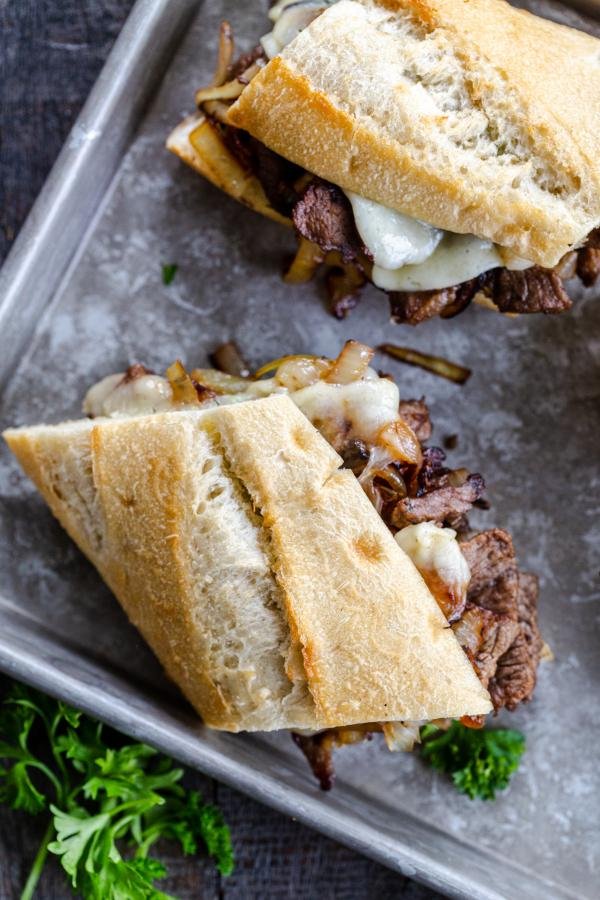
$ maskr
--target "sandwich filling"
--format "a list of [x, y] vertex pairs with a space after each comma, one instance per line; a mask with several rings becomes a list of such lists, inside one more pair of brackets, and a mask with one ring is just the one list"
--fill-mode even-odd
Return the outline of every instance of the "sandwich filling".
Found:
[[[543, 268], [480, 236], [447, 232], [324, 180], [285, 160], [250, 135], [228, 123], [228, 109], [263, 66], [278, 55], [332, 4], [318, 0], [279, 0], [269, 12], [274, 27], [254, 50], [234, 62], [232, 33], [226, 22], [222, 28], [218, 69], [214, 85], [197, 93], [198, 107], [207, 119], [188, 135], [194, 151], [203, 158], [219, 186], [264, 214], [293, 221], [299, 241], [298, 255], [285, 277], [292, 284], [309, 280], [323, 264], [326, 268], [332, 314], [341, 319], [356, 305], [361, 289], [369, 281], [389, 295], [393, 321], [414, 325], [438, 315], [447, 319], [463, 311], [473, 301], [504, 313], [560, 313], [573, 305], [562, 283], [577, 275], [586, 287], [594, 284], [600, 272], [600, 229], [592, 232], [582, 246], [568, 253], [554, 268]], [[246, 190], [239, 189], [245, 178]]]
[[[375, 286], [388, 291], [419, 291], [445, 288], [472, 279], [486, 271], [501, 266], [517, 270], [528, 268], [534, 264], [512, 255], [491, 242], [473, 235], [457, 235], [442, 230], [351, 192], [344, 192], [350, 202], [356, 228], [368, 255], [373, 262], [371, 277]], [[269, 15], [274, 24], [273, 30], [261, 39], [262, 48], [269, 60], [278, 55], [319, 15], [333, 4], [309, 0], [282, 0], [271, 8]]]
[[[92, 418], [149, 415], [156, 412], [243, 403], [274, 394], [286, 393], [334, 448], [357, 478], [390, 531], [418, 569], [490, 696], [496, 711], [505, 707], [511, 710], [532, 696], [543, 645], [537, 624], [538, 579], [519, 570], [510, 534], [499, 529], [472, 533], [466, 514], [474, 507], [486, 508], [483, 478], [463, 468], [447, 468], [444, 450], [428, 444], [433, 430], [424, 401], [401, 399], [398, 387], [390, 378], [381, 376], [370, 366], [374, 353], [370, 348], [350, 340], [335, 361], [313, 356], [288, 356], [264, 366], [253, 377], [238, 374], [246, 369], [237, 365], [235, 373], [199, 368], [188, 373], [180, 362], [173, 365], [162, 378], [138, 363], [122, 373], [106, 377], [88, 391], [83, 411]], [[373, 723], [295, 737], [324, 787], [331, 786], [333, 775], [332, 753], [335, 747], [365, 739], [378, 730], [383, 733], [390, 750], [411, 749], [419, 734], [419, 723], [387, 723]], [[464, 722], [480, 728], [483, 718]]]

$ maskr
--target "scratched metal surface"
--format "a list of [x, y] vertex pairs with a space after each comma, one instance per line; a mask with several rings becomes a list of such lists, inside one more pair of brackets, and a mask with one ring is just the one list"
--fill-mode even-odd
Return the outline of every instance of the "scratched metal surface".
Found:
[[[254, 36], [265, 28], [258, 4], [208, 0], [182, 42], [99, 204], [92, 204], [85, 171], [78, 174], [87, 201], [66, 209], [81, 217], [78, 251], [57, 289], [44, 291], [30, 282], [39, 260], [29, 245], [27, 272], [17, 271], [42, 314], [29, 338], [27, 295], [19, 308], [13, 298], [0, 324], [4, 361], [21, 340], [19, 365], [7, 374], [0, 416], [3, 426], [76, 415], [87, 383], [136, 359], [160, 369], [177, 356], [200, 365], [217, 342], [236, 337], [253, 365], [284, 352], [334, 353], [348, 336], [376, 344], [391, 339], [469, 363], [475, 374], [462, 390], [417, 371], [384, 364], [397, 375], [403, 396], [428, 395], [438, 438], [459, 431], [460, 443], [452, 459], [485, 473], [493, 506], [477, 524], [499, 524], [512, 530], [523, 566], [539, 573], [542, 581], [541, 623], [557, 661], [543, 666], [535, 699], [526, 709], [505, 718], [528, 735], [528, 754], [510, 789], [493, 805], [468, 802], [411, 756], [390, 756], [377, 741], [338, 754], [338, 788], [329, 798], [318, 793], [287, 736], [245, 737], [209, 734], [196, 724], [96, 576], [63, 535], [3, 449], [0, 458], [1, 543], [0, 666], [66, 696], [107, 719], [398, 869], [456, 897], [593, 897], [597, 888], [600, 777], [593, 747], [600, 723], [598, 700], [597, 459], [600, 306], [590, 292], [581, 292], [572, 313], [558, 318], [528, 317], [510, 321], [475, 308], [452, 322], [432, 322], [414, 332], [389, 325], [386, 303], [374, 290], [343, 324], [328, 317], [314, 286], [289, 290], [277, 276], [291, 245], [290, 236], [224, 198], [163, 151], [165, 133], [191, 107], [193, 89], [211, 73], [217, 22], [227, 15], [240, 35]], [[68, 151], [97, 165], [98, 147], [111, 138], [88, 112]], [[538, 3], [535, 8], [580, 26], [584, 20], [563, 7]], [[178, 276], [168, 289], [161, 284], [161, 263], [177, 262]]]

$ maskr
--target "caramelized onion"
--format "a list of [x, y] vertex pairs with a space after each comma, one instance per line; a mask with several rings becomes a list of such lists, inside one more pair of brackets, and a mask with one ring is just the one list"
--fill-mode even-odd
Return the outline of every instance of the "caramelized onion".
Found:
[[358, 304], [360, 290], [366, 285], [366, 277], [353, 266], [348, 266], [343, 269], [336, 268], [328, 273], [326, 281], [330, 309], [335, 318], [342, 319]]
[[241, 74], [237, 76], [237, 79], [245, 86], [249, 84], [252, 80], [265, 65], [264, 60], [258, 60], [250, 66]]
[[241, 378], [246, 378], [250, 376], [250, 371], [246, 362], [245, 362], [237, 345], [234, 341], [229, 341], [219, 346], [211, 355], [210, 359], [216, 369], [223, 373]]
[[181, 362], [178, 360], [166, 370], [166, 375], [172, 390], [174, 404], [200, 405], [199, 396], [193, 381]]
[[[483, 291], [478, 291], [473, 299], [473, 302], [482, 307], [488, 309], [493, 312], [499, 313], [500, 312], [499, 308], [490, 296]], [[517, 318], [520, 313], [506, 312], [502, 314], [507, 318]]]
[[363, 378], [374, 355], [372, 348], [353, 340], [348, 340], [334, 363], [325, 379], [328, 383], [337, 384], [348, 384]]
[[469, 378], [472, 370], [451, 362], [443, 358], [419, 352], [410, 348], [397, 346], [392, 344], [379, 345], [378, 350], [404, 363], [422, 368], [432, 373], [445, 378], [458, 384], [464, 384]]
[[369, 459], [358, 479], [361, 486], [378, 512], [382, 510], [385, 501], [389, 499], [397, 500], [407, 496], [406, 482], [398, 470], [392, 465], [393, 459], [387, 450], [380, 446], [375, 446], [370, 449]]
[[247, 390], [248, 384], [248, 379], [231, 375], [214, 369], [194, 369], [191, 373], [191, 378], [197, 383], [212, 390], [217, 394], [224, 395], [242, 393]]
[[470, 473], [468, 469], [463, 467], [453, 470], [448, 473], [448, 483], [453, 487], [457, 488], [463, 486], [468, 480]]
[[[201, 118], [189, 137], [190, 142], [201, 160], [204, 172], [213, 183], [227, 194], [245, 204], [253, 210], [278, 222], [292, 227], [291, 220], [277, 212], [271, 205], [259, 180], [245, 170], [224, 143], [218, 127], [208, 119]], [[208, 113], [213, 104], [218, 104], [222, 101], [210, 101], [205, 105]]]
[[575, 251], [570, 251], [562, 257], [558, 264], [554, 267], [554, 271], [564, 280], [568, 280], [574, 278], [576, 274], [577, 267], [578, 253]]
[[302, 284], [311, 281], [315, 275], [318, 268], [324, 261], [324, 253], [318, 245], [302, 237], [301, 236], [296, 254], [291, 264], [283, 277], [284, 282], [288, 284]]
[[205, 114], [220, 123], [226, 125], [228, 124], [227, 116], [230, 108], [230, 104], [222, 100], [213, 100], [207, 101], [203, 104], [203, 110]]
[[277, 371], [281, 365], [292, 360], [311, 360], [316, 361], [321, 359], [320, 357], [300, 354], [301, 355], [289, 355], [271, 361], [265, 364], [254, 373], [253, 378], [257, 380], [268, 374]]
[[415, 744], [420, 742], [420, 723], [416, 722], [386, 722], [382, 724], [382, 729], [384, 737], [388, 750], [392, 752], [411, 752]]
[[400, 418], [384, 426], [377, 435], [377, 443], [385, 448], [390, 455], [392, 459], [408, 463], [420, 467], [423, 460], [421, 445], [413, 430], [404, 420]]
[[331, 362], [325, 359], [312, 357], [302, 357], [298, 359], [290, 359], [283, 362], [277, 370], [276, 381], [283, 387], [291, 391], [296, 391], [309, 386], [323, 378], [331, 367]]
[[358, 295], [367, 282], [367, 277], [362, 268], [354, 263], [344, 262], [340, 253], [336, 251], [330, 251], [325, 258], [326, 265], [331, 266], [326, 279], [326, 285], [332, 313], [339, 319], [344, 318], [349, 311], [355, 307], [358, 301]]
[[212, 84], [215, 86], [221, 86], [227, 79], [227, 75], [232, 64], [235, 47], [233, 31], [228, 21], [223, 21], [220, 26], [218, 56], [216, 68]]
[[205, 101], [220, 100], [230, 100], [237, 99], [241, 94], [244, 89], [245, 85], [236, 78], [221, 85], [210, 86], [197, 91], [195, 95], [196, 105], [201, 106]]

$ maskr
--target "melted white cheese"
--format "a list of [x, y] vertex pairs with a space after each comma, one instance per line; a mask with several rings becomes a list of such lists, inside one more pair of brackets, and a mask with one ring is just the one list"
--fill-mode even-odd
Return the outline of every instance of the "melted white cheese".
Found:
[[[364, 379], [343, 385], [331, 384], [320, 380], [298, 390], [290, 390], [280, 384], [276, 378], [249, 382], [246, 390], [237, 394], [221, 395], [203, 402], [203, 408], [252, 400], [278, 393], [287, 393], [325, 438], [333, 442], [340, 434], [349, 435], [368, 442], [374, 442], [380, 429], [398, 418], [399, 391], [397, 385], [389, 379], [379, 378], [372, 369], [368, 369]], [[174, 404], [171, 389], [167, 379], [154, 375], [145, 375], [124, 383], [122, 373], [105, 378], [89, 390], [84, 401], [84, 412], [91, 417], [128, 417], [175, 409], [195, 408]]]
[[128, 381], [124, 381], [124, 372], [104, 378], [88, 391], [84, 400], [83, 408], [86, 415], [93, 417], [111, 417], [144, 415], [173, 409], [172, 390], [167, 379], [154, 375], [143, 375]]
[[353, 208], [355, 223], [360, 236], [373, 257], [375, 266], [387, 270], [394, 270], [409, 264], [421, 264], [431, 256], [442, 239], [443, 231], [370, 200], [361, 197], [351, 192], [346, 192]]
[[350, 427], [346, 434], [365, 441], [375, 441], [377, 434], [383, 426], [398, 419], [399, 392], [396, 384], [389, 379], [375, 378], [357, 381], [346, 385], [335, 385], [319, 381], [312, 385], [290, 394], [291, 398], [318, 430], [331, 442], [345, 432], [344, 424]]
[[491, 242], [469, 235], [445, 234], [438, 247], [430, 257], [418, 265], [407, 265], [394, 270], [389, 270], [376, 265], [373, 269], [373, 281], [376, 286], [388, 291], [420, 291], [441, 289], [467, 281], [486, 271], [504, 265], [495, 245]]
[[431, 522], [427, 522], [408, 526], [396, 533], [396, 541], [412, 561], [430, 587], [438, 602], [435, 587], [444, 587], [447, 594], [455, 598], [465, 598], [471, 576], [470, 569], [456, 539], [456, 532], [452, 529], [440, 527]]

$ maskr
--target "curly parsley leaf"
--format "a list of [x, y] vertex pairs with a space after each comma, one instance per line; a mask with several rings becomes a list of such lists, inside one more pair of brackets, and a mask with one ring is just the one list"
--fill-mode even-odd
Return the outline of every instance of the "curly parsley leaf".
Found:
[[199, 845], [204, 844], [210, 856], [214, 858], [218, 870], [222, 876], [229, 876], [234, 870], [234, 858], [230, 832], [219, 809], [214, 806], [205, 804], [198, 792], [188, 792], [178, 803], [157, 812], [155, 822], [160, 824], [162, 833], [178, 841], [185, 855], [192, 855], [196, 853]]
[[230, 874], [234, 866], [230, 833], [219, 810], [204, 803], [199, 793], [185, 790], [181, 783], [183, 770], [174, 766], [171, 760], [145, 744], [127, 743], [125, 738], [74, 709], [23, 685], [11, 684], [0, 705], [0, 802], [33, 814], [48, 811], [52, 817], [21, 898], [32, 898], [48, 852], [57, 855], [73, 887], [85, 898], [92, 900], [171, 900], [153, 884], [167, 874], [164, 865], [149, 855], [152, 845], [165, 837], [178, 842], [185, 854], [195, 854], [203, 847], [213, 858], [222, 875]]
[[[33, 766], [33, 762], [28, 758], [14, 762], [9, 768], [0, 767], [0, 803], [5, 804], [16, 810], [22, 810], [33, 815], [40, 813], [46, 808], [46, 797], [35, 787], [28, 770]], [[0, 756], [3, 750], [0, 745]]]
[[421, 729], [422, 755], [426, 762], [437, 771], [450, 775], [457, 790], [472, 799], [493, 800], [497, 791], [506, 789], [513, 773], [518, 769], [525, 746], [525, 738], [519, 731], [506, 729], [482, 730], [467, 728], [458, 722], [454, 722], [446, 732], [434, 725], [426, 725]]

